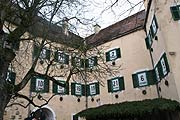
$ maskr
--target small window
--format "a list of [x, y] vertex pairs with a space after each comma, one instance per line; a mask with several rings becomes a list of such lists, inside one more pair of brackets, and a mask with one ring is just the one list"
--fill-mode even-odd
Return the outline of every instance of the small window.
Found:
[[171, 6], [170, 8], [172, 15], [173, 18], [176, 22], [176, 20], [180, 20], [180, 5], [175, 5], [177, 6]]
[[155, 15], [154, 15], [150, 28], [151, 34], [153, 39], [155, 37], [158, 29], [158, 25], [157, 20]]
[[116, 92], [120, 91], [125, 90], [124, 83], [124, 77], [117, 77], [112, 79], [111, 79], [107, 81], [108, 85], [108, 92], [113, 92], [111, 93]]
[[7, 73], [6, 81], [11, 84], [15, 84], [16, 74], [15, 72], [9, 71]]
[[71, 83], [71, 95], [80, 96], [84, 96], [85, 94], [85, 86], [83, 84], [77, 83]]
[[121, 57], [120, 50], [120, 48], [116, 48], [116, 49], [111, 50], [107, 52], [106, 53], [106, 62], [110, 61], [115, 60]]
[[100, 94], [99, 83], [100, 82], [96, 82], [94, 83], [88, 84], [86, 88], [87, 88], [87, 96], [94, 96]]
[[[44, 47], [41, 51], [39, 58], [41, 59], [45, 59], [50, 60], [50, 56], [51, 52], [49, 49], [45, 48]], [[37, 57], [38, 55], [39, 50], [40, 50], [39, 46], [35, 45], [34, 44], [33, 58]]]
[[[54, 81], [53, 84], [53, 93], [62, 95], [69, 94], [69, 84], [66, 85], [66, 87], [61, 87], [63, 86], [57, 85]], [[60, 83], [65, 84], [65, 81], [57, 81]]]
[[43, 78], [37, 77], [33, 77], [31, 80], [31, 92], [35, 92], [48, 93], [49, 91], [49, 80]]
[[98, 62], [97, 64], [98, 59], [97, 61], [97, 56], [96, 56], [86, 59], [86, 68], [88, 68], [93, 69], [96, 65], [97, 67]]
[[147, 71], [143, 71], [136, 73], [132, 75], [133, 83], [134, 88], [147, 86], [152, 85], [154, 85], [156, 82], [156, 78], [155, 71], [153, 70], [149, 70]]
[[59, 63], [66, 64], [68, 65], [69, 63], [69, 55], [66, 54], [60, 51], [56, 51], [55, 54], [54, 59], [55, 57], [55, 61]]

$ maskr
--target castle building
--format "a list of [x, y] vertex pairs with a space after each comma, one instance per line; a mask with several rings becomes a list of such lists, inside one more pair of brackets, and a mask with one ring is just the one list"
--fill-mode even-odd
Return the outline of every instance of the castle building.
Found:
[[[60, 86], [54, 82], [40, 76], [33, 77], [25, 89], [22, 90], [21, 93], [27, 95], [39, 105], [43, 105], [41, 109], [32, 105], [28, 106], [26, 108], [16, 105], [7, 108], [4, 117], [5, 120], [12, 120], [23, 119], [32, 113], [38, 117], [43, 115], [47, 120], [75, 120], [79, 119], [94, 120], [114, 120], [135, 119], [140, 120], [153, 119], [177, 120], [179, 119], [180, 85], [180, 73], [180, 62], [178, 62], [180, 58], [180, 50], [178, 37], [180, 32], [180, 13], [179, 6], [180, 1], [174, 1], [168, 0], [164, 1], [154, 0], [144, 0], [145, 9], [114, 24], [106, 28], [100, 30], [84, 39], [83, 39], [78, 36], [74, 36], [81, 40], [81, 44], [90, 46], [90, 48], [82, 48], [79, 46], [71, 46], [71, 42], [59, 43], [56, 37], [53, 41], [53, 37], [46, 41], [46, 46], [41, 46], [42, 37], [40, 37], [28, 43], [26, 42], [21, 42], [18, 54], [11, 68], [10, 77], [8, 80], [15, 80], [17, 84], [21, 78], [27, 73], [29, 68], [37, 57], [40, 54], [36, 70], [41, 74], [46, 74], [46, 69], [52, 60], [54, 61], [52, 65], [49, 69], [49, 75], [53, 76], [58, 79], [60, 84], [65, 85], [66, 81], [71, 70], [78, 73], [71, 76], [68, 83], [65, 87]], [[19, 98], [11, 103], [21, 103], [26, 106], [29, 103]], [[109, 69], [115, 70], [115, 72], [108, 72], [105, 65], [107, 65]], [[27, 33], [23, 36], [28, 36], [33, 33]], [[42, 47], [43, 47], [41, 52], [37, 51]], [[101, 77], [100, 71], [105, 75]], [[44, 99], [48, 100], [49, 98], [48, 104], [43, 103], [47, 103]], [[78, 72], [83, 70], [82, 74]], [[26, 54], [22, 53], [26, 50]]]

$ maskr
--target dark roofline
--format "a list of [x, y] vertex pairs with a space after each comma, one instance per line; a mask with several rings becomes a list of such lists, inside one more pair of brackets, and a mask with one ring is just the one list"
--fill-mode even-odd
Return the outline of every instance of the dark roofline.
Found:
[[[47, 37], [45, 38], [53, 42], [57, 42], [58, 43], [67, 45], [71, 47], [75, 47], [73, 45], [73, 43], [77, 43], [81, 44], [83, 40], [83, 38], [69, 31], [69, 35], [68, 36], [64, 34], [63, 29], [62, 27], [55, 24], [51, 23], [49, 27], [49, 21], [39, 16], [35, 16], [34, 19], [34, 24], [27, 29], [27, 33], [28, 32], [34, 36], [43, 38], [45, 36]], [[14, 19], [16, 18], [12, 16], [9, 19], [7, 16], [6, 21], [7, 21], [17, 26], [20, 26], [21, 24], [21, 20], [18, 18]], [[14, 7], [11, 9], [16, 9], [16, 8], [15, 4]], [[79, 46], [78, 44], [77, 46]]]
[[[112, 25], [111, 25], [108, 27], [101, 30], [96, 34], [93, 34], [85, 38], [87, 42], [87, 44], [93, 47], [96, 46], [98, 46], [105, 43], [113, 40], [124, 36], [137, 31], [140, 30], [144, 29], [145, 12], [145, 10], [143, 10], [139, 12], [120, 21]], [[126, 28], [123, 29], [120, 27], [124, 25], [124, 23]], [[134, 22], [133, 19], [135, 19], [135, 23], [132, 22]], [[116, 29], [114, 32], [113, 29]], [[130, 24], [130, 25], [127, 24], [131, 23]], [[138, 18], [139, 16], [139, 20]], [[129, 28], [130, 26], [130, 30]]]
[[147, 35], [147, 33], [146, 26], [149, 15], [150, 10], [152, 2], [152, 0], [149, 0], [148, 2], [146, 14], [144, 26], [144, 29]]

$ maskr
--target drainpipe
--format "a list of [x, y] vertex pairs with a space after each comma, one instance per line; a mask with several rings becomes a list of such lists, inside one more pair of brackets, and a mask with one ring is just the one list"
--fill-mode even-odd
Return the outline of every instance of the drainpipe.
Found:
[[[155, 69], [154, 66], [154, 60], [152, 54], [152, 48], [150, 47], [149, 51], [152, 65], [153, 69]], [[158, 98], [160, 98], [160, 95], [158, 81], [156, 84], [156, 87]]]

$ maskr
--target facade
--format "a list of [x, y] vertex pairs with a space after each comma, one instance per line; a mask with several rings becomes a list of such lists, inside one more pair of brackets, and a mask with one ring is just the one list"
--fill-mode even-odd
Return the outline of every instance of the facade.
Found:
[[[92, 76], [90, 80], [86, 83], [83, 77], [76, 75], [70, 79], [68, 87], [64, 88], [58, 86], [51, 81], [47, 81], [42, 78], [33, 78], [21, 93], [27, 95], [34, 100], [37, 104], [44, 104], [43, 98], [48, 100], [53, 95], [58, 94], [52, 98], [47, 105], [43, 106], [41, 110], [39, 108], [32, 106], [25, 108], [18, 106], [7, 107], [4, 117], [4, 119], [16, 119], [14, 120], [26, 118], [29, 114], [34, 112], [39, 117], [42, 110], [45, 114], [46, 119], [51, 120], [74, 120], [73, 116], [79, 112], [87, 108], [97, 108], [102, 105], [120, 103], [127, 101], [139, 101], [147, 99], [166, 98], [180, 102], [180, 85], [179, 81], [180, 77], [178, 73], [180, 69], [180, 63], [178, 62], [180, 50], [178, 43], [178, 38], [180, 29], [179, 25], [178, 16], [180, 14], [175, 14], [175, 20], [173, 14], [174, 6], [178, 6], [178, 1], [176, 2], [168, 0], [164, 1], [152, 0], [144, 0], [145, 7], [145, 11], [141, 11], [98, 32], [86, 38], [86, 43], [90, 46], [94, 46], [101, 50], [103, 56], [98, 56], [94, 50], [94, 55], [92, 60], [92, 53], [90, 59], [86, 58], [89, 62], [88, 67], [96, 67], [100, 64], [101, 66], [103, 61], [97, 59], [103, 57], [105, 63], [112, 69], [117, 66], [121, 66], [115, 74], [108, 74], [103, 77], [96, 77]], [[74, 57], [73, 53], [79, 50], [73, 48], [72, 46], [64, 48], [62, 44], [49, 40], [51, 43], [45, 46], [45, 48], [41, 53], [36, 70], [42, 74], [46, 73], [45, 68], [52, 59], [56, 60], [54, 66], [50, 68], [50, 75], [54, 76], [61, 81], [62, 84], [67, 79], [70, 67], [77, 64], [77, 63], [72, 62], [77, 57]], [[21, 79], [21, 77], [25, 75], [35, 59], [38, 52], [38, 42], [41, 41], [41, 37], [29, 43], [23, 42], [21, 44], [19, 53], [14, 62], [12, 69], [16, 74], [16, 85]], [[26, 105], [28, 102], [22, 99], [18, 99], [12, 102]], [[79, 68], [84, 69], [81, 66], [81, 59], [77, 59], [79, 67]], [[91, 76], [91, 72], [86, 70], [88, 76]], [[83, 54], [82, 56], [78, 56], [78, 58], [84, 57]], [[13, 70], [13, 67], [19, 69]], [[26, 54], [22, 53], [27, 50]], [[89, 52], [94, 48], [90, 48]], [[60, 55], [65, 56], [59, 58]], [[19, 65], [17, 61], [21, 61]]]

